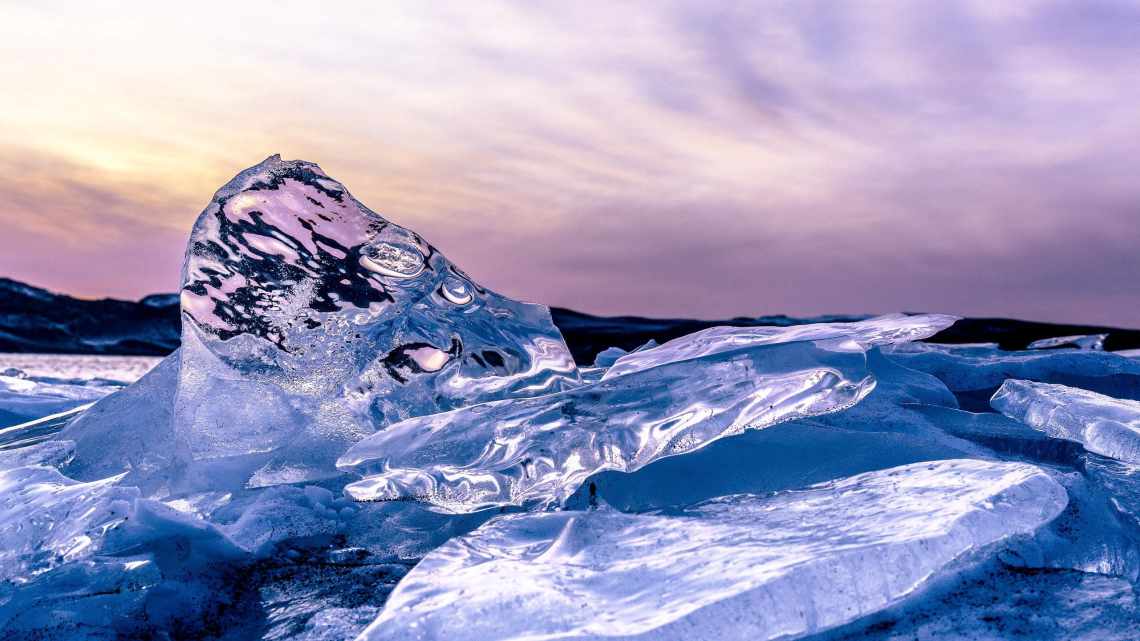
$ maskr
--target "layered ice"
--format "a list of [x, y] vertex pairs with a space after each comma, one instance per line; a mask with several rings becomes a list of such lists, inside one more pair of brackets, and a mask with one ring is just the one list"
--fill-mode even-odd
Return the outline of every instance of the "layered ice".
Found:
[[1140, 464], [1140, 402], [1118, 399], [1086, 390], [1059, 385], [1020, 380], [1006, 380], [990, 402], [996, 410], [1056, 438], [1066, 439], [1082, 443], [1087, 450], [1121, 461]]
[[[103, 449], [101, 460], [118, 462], [137, 482], [150, 471], [170, 474], [168, 491], [254, 487], [316, 480], [337, 475], [333, 461], [351, 444], [395, 421], [494, 399], [560, 392], [580, 384], [576, 367], [546, 307], [513, 301], [481, 287], [419, 235], [388, 221], [355, 200], [344, 187], [313, 164], [274, 157], [244, 171], [219, 190], [195, 223], [186, 254], [181, 295], [182, 347], [158, 374], [140, 380], [129, 403], [121, 396], [100, 404], [70, 431], [75, 435], [116, 432], [123, 449]], [[105, 471], [106, 465], [86, 459], [81, 445], [75, 469]], [[136, 447], [131, 440], [148, 442], [145, 448]]]
[[1066, 491], [1040, 469], [1026, 464], [951, 460], [903, 466], [771, 496], [739, 495], [718, 498], [669, 515], [625, 514], [606, 508], [583, 512], [553, 512], [499, 517], [469, 535], [452, 540], [427, 556], [395, 589], [379, 618], [359, 637], [366, 641], [425, 639], [684, 639], [703, 638], [756, 640], [799, 637], [838, 626], [887, 607], [1011, 537], [1029, 535], [1058, 515], [1066, 506]]
[[697, 333], [619, 358], [599, 382], [558, 394], [484, 404], [401, 422], [355, 445], [339, 460], [340, 467], [368, 475], [346, 489], [356, 500], [420, 500], [451, 512], [468, 512], [495, 506], [533, 503], [554, 504], [566, 500], [589, 475], [608, 470], [633, 472], [656, 460], [695, 451], [720, 438], [796, 419], [839, 411], [852, 406], [873, 390], [874, 378], [868, 371], [865, 350], [880, 341], [907, 340], [932, 335], [955, 320], [950, 316], [898, 316], [848, 324], [762, 329], [718, 328]]

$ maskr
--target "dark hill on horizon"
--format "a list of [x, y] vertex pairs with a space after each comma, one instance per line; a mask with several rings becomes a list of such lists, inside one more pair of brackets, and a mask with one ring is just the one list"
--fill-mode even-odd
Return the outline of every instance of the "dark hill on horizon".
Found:
[[[177, 294], [156, 294], [134, 301], [111, 299], [81, 299], [0, 277], [0, 352], [130, 355], [166, 355], [178, 347], [180, 323]], [[722, 320], [668, 319], [627, 316], [601, 317], [553, 306], [551, 314], [579, 364], [589, 365], [597, 353], [610, 346], [631, 350], [652, 339], [661, 342], [712, 326], [785, 326], [816, 322], [839, 322], [857, 320], [867, 316], [834, 315], [805, 318], [782, 316], [741, 317]], [[1005, 349], [1023, 349], [1032, 341], [1051, 337], [1087, 334], [1108, 334], [1105, 350], [1140, 349], [1140, 330], [1084, 325], [1058, 324], [1000, 318], [965, 318], [927, 342], [958, 344], [993, 341]]]

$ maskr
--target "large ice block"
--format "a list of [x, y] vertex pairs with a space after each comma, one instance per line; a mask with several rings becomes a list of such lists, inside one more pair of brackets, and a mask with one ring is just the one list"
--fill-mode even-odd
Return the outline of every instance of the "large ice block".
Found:
[[[186, 253], [181, 294], [182, 348], [166, 365], [178, 371], [145, 378], [134, 386], [131, 403], [123, 403], [128, 394], [110, 398], [84, 420], [73, 432], [117, 432], [121, 450], [105, 449], [102, 458], [131, 471], [154, 467], [173, 472], [169, 491], [207, 486], [264, 486], [315, 480], [337, 475], [333, 462], [352, 443], [395, 421], [494, 399], [558, 392], [581, 384], [576, 366], [546, 307], [511, 300], [481, 287], [416, 233], [388, 221], [363, 205], [315, 164], [272, 157], [244, 171], [219, 190], [195, 223]], [[164, 446], [162, 452], [140, 452], [128, 441], [133, 438]]]
[[[643, 511], [681, 506], [722, 495], [741, 493], [762, 493], [793, 488], [919, 461], [993, 456], [987, 449], [948, 432], [947, 428], [961, 420], [956, 415], [973, 416], [956, 410], [953, 396], [937, 378], [898, 366], [873, 349], [867, 353], [867, 364], [876, 381], [873, 391], [855, 405], [842, 411], [791, 421], [721, 439], [687, 455], [662, 458], [634, 472], [608, 471], [593, 475], [567, 502], [567, 506], [585, 508], [592, 494], [622, 511]], [[944, 409], [948, 412], [933, 421], [922, 412], [927, 409]], [[1021, 426], [1042, 440], [1050, 441], [1032, 429]], [[1018, 422], [998, 417], [1019, 427]]]
[[799, 637], [832, 628], [892, 605], [934, 579], [1012, 537], [1032, 534], [1066, 507], [1066, 491], [1048, 475], [1028, 464], [954, 460], [903, 466], [771, 496], [734, 495], [702, 503], [674, 515], [624, 514], [608, 509], [499, 516], [471, 534], [446, 543], [426, 557], [396, 588], [380, 616], [360, 636], [361, 641], [448, 639], [452, 641], [495, 639], [680, 639], [758, 640]]

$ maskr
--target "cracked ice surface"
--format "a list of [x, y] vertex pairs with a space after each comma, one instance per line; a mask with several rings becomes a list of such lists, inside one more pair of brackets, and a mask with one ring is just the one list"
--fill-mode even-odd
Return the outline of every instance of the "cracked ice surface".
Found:
[[1081, 389], [1060, 385], [1010, 379], [1005, 382], [990, 401], [994, 409], [1054, 437], [1080, 442], [1087, 450], [1125, 462], [1140, 463], [1140, 402], [1118, 399]]
[[1031, 534], [1058, 515], [1068, 502], [1063, 487], [1031, 464], [950, 460], [902, 466], [766, 497], [738, 494], [701, 503], [673, 515], [624, 514], [608, 509], [503, 516], [429, 554], [397, 587], [380, 616], [360, 637], [367, 641], [430, 639], [682, 639], [703, 638], [755, 640], [796, 637], [835, 627], [896, 602], [947, 570], [949, 566], [1010, 537]]
[[340, 467], [368, 475], [346, 489], [356, 500], [421, 500], [449, 512], [469, 512], [494, 506], [562, 502], [591, 474], [605, 470], [634, 471], [660, 458], [692, 452], [720, 438], [790, 420], [838, 411], [852, 406], [874, 389], [874, 379], [867, 367], [865, 350], [880, 342], [911, 340], [934, 334], [955, 319], [936, 315], [906, 317], [898, 315], [849, 324], [700, 332], [621, 357], [599, 382], [558, 394], [479, 405], [401, 422], [355, 445], [337, 462]]

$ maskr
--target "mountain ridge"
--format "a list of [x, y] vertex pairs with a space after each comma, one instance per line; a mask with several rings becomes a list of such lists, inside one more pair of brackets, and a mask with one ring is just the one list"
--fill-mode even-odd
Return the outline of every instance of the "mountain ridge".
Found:
[[[152, 294], [135, 301], [110, 298], [82, 299], [0, 276], [0, 352], [129, 355], [166, 355], [180, 344], [180, 320], [178, 294], [169, 293]], [[828, 315], [805, 318], [776, 315], [713, 320], [674, 318], [653, 318], [630, 315], [597, 316], [561, 307], [551, 307], [552, 317], [580, 365], [590, 364], [597, 353], [611, 346], [631, 350], [651, 340], [662, 342], [713, 326], [785, 326], [816, 322], [847, 322], [867, 317], [856, 315]], [[1059, 336], [1108, 333], [1105, 350], [1140, 349], [1140, 330], [1089, 325], [1062, 324], [989, 317], [964, 319], [933, 337], [928, 342], [956, 344], [993, 341], [1005, 349], [1024, 349], [1031, 341]]]

